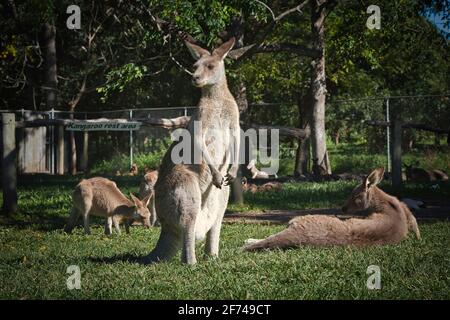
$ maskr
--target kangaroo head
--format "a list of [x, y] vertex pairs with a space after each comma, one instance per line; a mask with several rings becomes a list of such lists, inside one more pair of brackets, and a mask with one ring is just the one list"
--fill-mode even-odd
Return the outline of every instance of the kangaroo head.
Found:
[[193, 84], [198, 87], [212, 86], [223, 81], [225, 78], [225, 73], [224, 60], [229, 51], [231, 50], [234, 45], [235, 41], [234, 37], [233, 37], [212, 52], [212, 54], [208, 51], [192, 43], [186, 42], [186, 44], [193, 58], [197, 60], [194, 65]]
[[377, 168], [370, 173], [363, 181], [361, 185], [358, 186], [353, 190], [342, 209], [343, 212], [351, 214], [355, 212], [368, 209], [372, 206], [373, 192], [375, 186], [380, 183], [383, 178], [384, 172], [384, 168]]
[[132, 194], [130, 194], [131, 197], [134, 203], [134, 208], [133, 217], [132, 215], [133, 220], [141, 222], [144, 226], [148, 228], [151, 226], [150, 219], [151, 214], [148, 208], [148, 206], [152, 193], [141, 200], [140, 200]]

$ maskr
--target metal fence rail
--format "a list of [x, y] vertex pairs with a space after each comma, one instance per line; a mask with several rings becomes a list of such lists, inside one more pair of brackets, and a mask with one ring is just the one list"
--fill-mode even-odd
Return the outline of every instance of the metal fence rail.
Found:
[[[330, 99], [326, 102], [327, 106], [327, 117], [332, 116], [332, 121], [341, 120], [344, 126], [351, 127], [354, 132], [367, 132], [374, 131], [376, 127], [368, 128], [367, 121], [384, 121], [389, 124], [393, 115], [398, 108], [405, 110], [410, 106], [421, 111], [416, 113], [406, 112], [403, 116], [402, 121], [408, 121], [413, 124], [415, 116], [435, 112], [433, 108], [445, 97], [446, 105], [450, 110], [450, 94], [441, 94], [439, 95], [409, 95], [387, 96], [340, 99]], [[51, 120], [66, 119], [91, 120], [100, 118], [113, 119], [121, 119], [172, 118], [192, 115], [197, 106], [182, 106], [180, 107], [126, 108], [113, 110], [93, 111], [76, 111], [56, 110], [40, 111], [20, 109], [16, 110], [0, 110], [0, 113], [15, 113], [18, 122], [26, 120], [26, 116], [30, 114]], [[109, 143], [112, 147], [105, 147], [112, 156], [119, 154], [128, 154], [131, 167], [137, 154], [153, 152], [158, 140], [168, 138], [167, 130], [156, 127], [143, 126], [137, 131], [108, 132], [107, 134], [100, 132], [91, 132], [88, 140], [99, 144], [89, 150], [93, 158], [102, 157], [102, 152], [96, 146]], [[250, 117], [257, 115], [266, 114], [267, 119], [278, 119], [277, 115], [281, 114], [282, 106], [289, 108], [298, 102], [289, 102], [265, 103], [249, 103], [249, 113]], [[55, 173], [56, 158], [55, 153], [57, 132], [55, 127], [49, 126], [46, 131], [47, 155], [47, 167], [50, 173]], [[386, 156], [386, 167], [391, 171], [392, 134], [390, 125], [378, 126], [378, 142], [381, 132], [385, 142], [382, 143]], [[296, 148], [294, 144], [283, 146], [290, 156], [294, 156]], [[295, 126], [297, 122], [292, 119], [287, 119], [291, 126]], [[327, 134], [331, 134], [330, 128], [327, 120]], [[425, 126], [436, 125], [433, 123], [421, 123]], [[334, 112], [341, 110], [348, 110], [348, 112]], [[443, 132], [448, 129], [444, 124]], [[262, 114], [260, 108], [266, 108]], [[264, 117], [259, 119], [264, 123]], [[446, 119], [448, 124], [450, 119]], [[84, 139], [79, 140], [84, 143]]]

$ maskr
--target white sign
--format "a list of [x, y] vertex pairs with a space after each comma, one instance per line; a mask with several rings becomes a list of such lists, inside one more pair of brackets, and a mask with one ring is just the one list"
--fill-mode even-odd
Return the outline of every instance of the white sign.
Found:
[[66, 130], [71, 131], [135, 131], [140, 129], [141, 122], [136, 122], [130, 121], [126, 122], [112, 121], [103, 122], [99, 121], [94, 122], [90, 121], [77, 121], [71, 123], [66, 126]]

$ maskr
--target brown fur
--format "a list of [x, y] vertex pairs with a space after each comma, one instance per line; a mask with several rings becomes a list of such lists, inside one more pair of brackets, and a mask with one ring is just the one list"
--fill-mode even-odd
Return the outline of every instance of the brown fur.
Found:
[[129, 171], [129, 175], [131, 176], [135, 176], [138, 175], [139, 170], [137, 164], [133, 163]]
[[133, 202], [126, 198], [114, 182], [105, 178], [95, 177], [96, 178], [84, 179], [76, 186], [72, 196], [73, 202], [73, 206], [69, 220], [65, 228], [65, 232], [71, 232], [79, 216], [83, 216], [85, 233], [90, 235], [89, 218], [92, 215], [106, 218], [105, 229], [105, 234], [112, 234], [112, 224], [114, 224], [116, 231], [120, 233], [119, 223], [125, 223], [127, 234], [129, 231], [129, 222], [135, 219], [141, 222], [147, 227], [150, 225], [149, 221], [150, 213], [147, 207], [149, 199], [148, 196], [141, 201], [131, 194]]
[[448, 175], [443, 171], [435, 169], [432, 171], [437, 181], [448, 181], [449, 179]]
[[320, 246], [331, 246], [354, 245], [359, 246], [393, 244], [397, 243], [406, 238], [409, 230], [413, 231], [420, 240], [420, 234], [416, 220], [405, 204], [401, 203], [398, 199], [387, 194], [375, 186], [381, 181], [384, 169], [376, 169], [365, 179], [363, 183], [354, 190], [348, 199], [343, 211], [350, 214], [361, 210], [367, 210], [372, 213], [366, 218], [355, 218], [344, 220], [324, 215], [310, 215], [293, 218], [286, 229], [263, 240], [255, 241], [246, 245], [243, 249], [249, 251], [265, 249], [297, 247], [305, 245]]
[[150, 201], [148, 205], [148, 208], [150, 212], [150, 225], [153, 226], [157, 224], [157, 217], [155, 207], [155, 192], [154, 187], [158, 178], [158, 171], [156, 170], [150, 171], [152, 170], [146, 170], [146, 173], [143, 178], [140, 184], [139, 190], [139, 194], [142, 199], [148, 196], [150, 197]]
[[[224, 61], [225, 56], [234, 44], [234, 39], [231, 39], [211, 53], [191, 43], [185, 43], [196, 61], [194, 65], [195, 70], [192, 80], [195, 86], [201, 88], [202, 93], [196, 114], [191, 117], [188, 128], [192, 138], [192, 142], [196, 149], [201, 151], [203, 164], [176, 164], [172, 161], [171, 154], [176, 142], [171, 146], [163, 158], [159, 172], [159, 177], [155, 186], [155, 207], [161, 227], [161, 233], [156, 247], [142, 262], [147, 263], [152, 263], [172, 258], [181, 247], [182, 251], [181, 260], [189, 264], [196, 264], [195, 242], [206, 237], [205, 254], [209, 256], [218, 256], [219, 243], [222, 219], [228, 202], [230, 181], [236, 177], [238, 166], [238, 159], [231, 159], [230, 150], [233, 137], [237, 143], [235, 148], [239, 151], [239, 113], [237, 105], [228, 88], [225, 72]], [[194, 131], [194, 123], [201, 124], [201, 133]], [[212, 145], [212, 149], [208, 149], [208, 145]]]
[[253, 194], [260, 192], [271, 191], [282, 191], [283, 189], [282, 183], [278, 182], [268, 182], [261, 185], [257, 185], [252, 183], [249, 183], [246, 178], [243, 178], [242, 184], [243, 190], [244, 191], [249, 192]]
[[444, 172], [440, 170], [436, 169], [432, 170], [428, 170], [416, 167], [406, 165], [406, 169], [405, 172], [407, 180], [407, 181], [412, 182], [421, 182], [444, 181], [448, 181], [449, 179], [448, 175]]

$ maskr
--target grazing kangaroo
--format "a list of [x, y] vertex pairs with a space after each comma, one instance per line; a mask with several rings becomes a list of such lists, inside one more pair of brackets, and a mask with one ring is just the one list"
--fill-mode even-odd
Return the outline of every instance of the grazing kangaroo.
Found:
[[415, 218], [405, 204], [401, 203], [398, 199], [387, 194], [376, 186], [382, 179], [385, 170], [381, 168], [375, 170], [366, 177], [361, 185], [354, 189], [342, 210], [350, 214], [362, 210], [367, 210], [371, 213], [368, 218], [355, 218], [344, 220], [324, 215], [310, 215], [293, 218], [286, 229], [263, 240], [250, 240], [243, 250], [251, 251], [255, 250], [296, 247], [305, 245], [320, 246], [329, 246], [352, 245], [360, 246], [390, 244], [398, 243], [406, 237], [409, 230], [413, 230], [419, 240], [420, 234]]
[[139, 193], [141, 199], [143, 199], [150, 195], [150, 201], [148, 205], [148, 208], [150, 212], [150, 225], [155, 226], [157, 222], [157, 217], [155, 207], [155, 198], [154, 193], [155, 195], [154, 187], [158, 178], [158, 173], [157, 169], [152, 171], [148, 171], [144, 176], [140, 184]]
[[79, 216], [82, 215], [84, 223], [84, 229], [86, 234], [90, 234], [89, 217], [91, 215], [104, 217], [107, 219], [105, 225], [105, 234], [112, 234], [112, 224], [120, 235], [119, 223], [125, 223], [126, 231], [129, 234], [129, 229], [130, 221], [136, 220], [142, 222], [144, 226], [150, 227], [150, 213], [147, 207], [150, 197], [146, 197], [141, 201], [131, 194], [132, 201], [126, 198], [113, 181], [105, 178], [95, 177], [96, 178], [84, 179], [76, 186], [72, 195], [73, 203], [73, 207], [67, 224], [64, 230], [68, 233], [72, 231]]
[[[196, 264], [195, 242], [206, 237], [205, 256], [218, 256], [221, 226], [224, 213], [227, 206], [229, 195], [229, 184], [236, 176], [238, 168], [238, 158], [240, 132], [238, 107], [228, 88], [225, 72], [224, 59], [235, 43], [233, 37], [211, 53], [196, 45], [186, 42], [187, 47], [196, 61], [194, 65], [193, 84], [201, 89], [201, 96], [197, 112], [192, 116], [188, 126], [195, 149], [200, 151], [202, 156], [201, 163], [188, 164], [182, 163], [174, 163], [171, 153], [177, 143], [173, 143], [163, 158], [159, 171], [159, 177], [155, 186], [155, 207], [161, 227], [161, 233], [155, 249], [143, 260], [144, 264], [171, 259], [182, 246], [182, 262], [189, 264]], [[193, 130], [200, 123], [201, 131]], [[232, 163], [231, 167], [227, 173], [228, 167]]]

